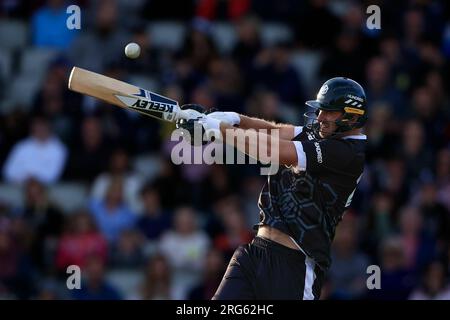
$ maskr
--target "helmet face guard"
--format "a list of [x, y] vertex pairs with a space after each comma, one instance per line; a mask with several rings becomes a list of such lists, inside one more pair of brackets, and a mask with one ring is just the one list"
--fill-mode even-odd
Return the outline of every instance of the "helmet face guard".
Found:
[[[320, 123], [317, 118], [319, 109], [315, 110], [317, 111], [309, 111], [304, 113], [304, 126], [309, 129], [313, 132], [316, 138], [322, 138], [320, 135]], [[343, 135], [343, 133], [348, 130], [346, 130], [342, 131], [340, 126], [339, 125], [340, 121], [342, 121], [342, 117], [337, 120], [333, 121], [320, 121], [323, 122], [328, 122], [333, 123], [337, 126], [336, 130], [328, 132], [326, 132], [327, 134], [326, 138], [337, 138]], [[322, 132], [324, 132], [323, 129]]]
[[313, 130], [316, 135], [319, 136], [320, 123], [317, 119], [320, 110], [327, 111], [338, 111], [342, 112], [342, 116], [338, 119], [333, 121], [336, 126], [336, 130], [329, 133], [328, 137], [334, 137], [339, 136], [348, 131], [363, 127], [367, 120], [366, 99], [365, 93], [362, 87], [355, 81], [347, 78], [340, 77], [330, 79], [323, 84], [315, 100], [306, 101], [306, 105], [314, 110], [304, 113], [305, 126]]

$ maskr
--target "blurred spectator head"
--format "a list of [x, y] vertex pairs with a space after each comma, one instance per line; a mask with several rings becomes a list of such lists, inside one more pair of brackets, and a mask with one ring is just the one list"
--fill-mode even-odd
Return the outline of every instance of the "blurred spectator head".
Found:
[[90, 288], [96, 288], [102, 285], [104, 281], [105, 273], [105, 263], [103, 258], [94, 254], [87, 256], [86, 263], [83, 268], [83, 272], [86, 276], [87, 283]]
[[232, 94], [239, 90], [241, 79], [237, 65], [230, 59], [212, 59], [209, 65], [209, 74], [211, 78], [211, 84], [212, 88], [216, 93], [223, 94]]
[[442, 149], [437, 153], [436, 170], [436, 178], [439, 180], [450, 182], [450, 150], [448, 149]]
[[424, 145], [425, 140], [425, 136], [424, 129], [422, 125], [419, 121], [413, 119], [408, 121], [405, 125], [403, 132], [403, 142], [404, 148], [406, 155], [414, 157], [414, 156], [418, 156]]
[[426, 182], [421, 186], [420, 193], [420, 201], [421, 205], [429, 206], [435, 204], [437, 200], [437, 189], [436, 185], [432, 182]]
[[186, 37], [184, 41], [183, 51], [182, 49], [183, 54], [187, 56], [194, 67], [199, 70], [205, 70], [210, 60], [216, 56], [217, 52], [216, 47], [213, 40], [211, 36], [211, 27], [210, 23], [206, 20], [202, 19], [194, 19], [194, 20], [191, 26], [191, 30], [186, 33]]
[[363, 6], [356, 2], [351, 2], [351, 3], [345, 12], [344, 16], [343, 17], [343, 22], [344, 24], [346, 29], [351, 30], [357, 32], [361, 30], [365, 25], [365, 18], [364, 14], [365, 8], [361, 7]]
[[414, 111], [421, 119], [428, 119], [434, 116], [436, 111], [436, 105], [431, 90], [427, 87], [421, 87], [416, 89], [413, 93], [412, 99], [412, 103]]
[[123, 203], [123, 179], [119, 177], [115, 177], [113, 178], [112, 178], [106, 192], [105, 197], [105, 201], [108, 207], [115, 208], [119, 206]]
[[221, 194], [213, 195], [214, 197], [218, 197], [226, 195], [229, 191], [230, 185], [230, 180], [226, 170], [225, 166], [217, 164], [211, 166], [211, 170], [209, 174], [209, 181], [214, 189], [215, 189], [217, 193]]
[[196, 231], [197, 227], [197, 214], [192, 207], [180, 207], [175, 211], [174, 220], [174, 228], [176, 232], [182, 235], [189, 235]]
[[273, 61], [275, 68], [279, 71], [284, 71], [290, 66], [292, 49], [292, 43], [288, 41], [280, 41], [275, 44], [273, 50]]
[[82, 143], [86, 149], [91, 150], [98, 148], [102, 144], [103, 138], [103, 134], [101, 124], [98, 118], [94, 117], [87, 117], [83, 119], [82, 125], [81, 132]]
[[342, 220], [337, 227], [336, 234], [333, 246], [335, 253], [340, 257], [347, 257], [353, 254], [357, 248], [357, 222], [358, 224], [357, 218], [353, 213], [349, 212], [344, 216]]
[[139, 249], [140, 241], [139, 233], [131, 229], [127, 229], [122, 232], [121, 233], [118, 240], [117, 246], [119, 251], [125, 254], [134, 252]]
[[205, 107], [207, 110], [215, 106], [215, 100], [214, 95], [209, 85], [203, 84], [198, 86], [192, 91], [191, 100], [194, 103], [199, 104]]
[[97, 227], [95, 222], [92, 216], [87, 210], [81, 210], [74, 213], [69, 219], [69, 226], [68, 230], [71, 234], [78, 235], [82, 235], [91, 233], [97, 231]]
[[120, 235], [116, 245], [113, 249], [111, 260], [111, 265], [115, 268], [120, 268], [133, 269], [137, 268], [141, 266], [144, 260], [141, 244], [141, 239], [140, 234], [136, 231], [132, 229], [126, 229], [120, 233]]
[[278, 119], [279, 115], [279, 111], [280, 103], [279, 98], [277, 94], [271, 91], [257, 91], [254, 95], [249, 102], [248, 108], [247, 109], [249, 114], [258, 117], [271, 121]]
[[401, 192], [405, 182], [406, 171], [405, 164], [404, 160], [398, 156], [394, 156], [393, 158], [387, 159], [385, 164], [386, 168], [385, 177], [386, 179], [385, 184], [383, 187], [389, 192], [394, 195], [398, 194]]
[[47, 74], [42, 88], [42, 96], [44, 105], [40, 107], [44, 110], [49, 114], [54, 114], [58, 112], [62, 111], [63, 95], [65, 89], [63, 85], [64, 84], [63, 79], [57, 71], [59, 70], [55, 68], [51, 68]]
[[376, 212], [385, 214], [390, 212], [393, 208], [394, 200], [387, 192], [381, 192], [374, 194], [374, 195], [372, 199], [373, 201], [373, 206]]
[[442, 73], [437, 69], [434, 69], [427, 73], [425, 81], [426, 86], [431, 93], [431, 94], [434, 98], [434, 100], [442, 104], [446, 94], [446, 93], [444, 85], [444, 81]]
[[418, 9], [414, 8], [405, 12], [404, 17], [403, 31], [404, 31], [405, 38], [408, 44], [414, 44], [419, 41], [422, 34], [424, 30], [424, 19], [422, 11]]
[[391, 272], [404, 269], [406, 265], [406, 258], [404, 252], [404, 250], [401, 239], [397, 237], [390, 237], [384, 240], [381, 246], [381, 269], [384, 272]]
[[222, 215], [223, 224], [227, 232], [228, 233], [234, 235], [238, 235], [244, 231], [246, 231], [246, 224], [244, 216], [242, 212], [235, 206], [228, 206], [230, 207], [226, 207], [225, 211]]
[[380, 49], [382, 57], [386, 59], [391, 65], [394, 65], [400, 62], [399, 60], [401, 57], [401, 49], [398, 37], [392, 34], [389, 34], [382, 39], [380, 43]]
[[423, 225], [423, 221], [421, 213], [417, 207], [408, 205], [400, 209], [399, 224], [401, 234], [407, 236], [409, 235], [418, 236], [422, 230]]
[[60, 291], [59, 287], [58, 282], [52, 279], [46, 279], [39, 285], [39, 289], [37, 294], [36, 297], [38, 300], [57, 300], [61, 299], [61, 296], [59, 292]]
[[439, 47], [434, 44], [430, 39], [424, 39], [420, 44], [419, 49], [420, 57], [424, 63], [428, 64], [434, 67], [441, 67], [444, 65], [445, 61]]
[[218, 250], [214, 248], [211, 248], [208, 252], [205, 259], [205, 266], [204, 270], [205, 276], [207, 279], [211, 279], [220, 278], [222, 277], [225, 270], [225, 259], [221, 251]]
[[116, 0], [101, 0], [98, 4], [96, 11], [96, 23], [98, 31], [102, 34], [106, 34], [113, 30], [117, 24], [118, 13], [117, 2]]
[[220, 198], [215, 202], [214, 207], [214, 211], [220, 216], [225, 215], [227, 211], [228, 212], [232, 210], [239, 210], [239, 208], [240, 204], [238, 195], [234, 194], [229, 194]]
[[123, 148], [119, 148], [115, 150], [111, 153], [110, 160], [110, 171], [114, 174], [124, 174], [129, 168], [129, 156], [128, 152], [124, 149]]
[[60, 9], [65, 3], [65, 1], [63, 0], [47, 0], [47, 6], [51, 8], [52, 9]]
[[169, 299], [171, 294], [170, 292], [171, 288], [171, 269], [169, 264], [167, 260], [164, 255], [157, 253], [151, 257], [148, 262], [145, 270], [143, 290], [143, 299]]
[[245, 16], [238, 20], [236, 27], [237, 37], [238, 37], [238, 41], [251, 46], [255, 44], [260, 42], [260, 23], [259, 19], [255, 16]]
[[426, 266], [422, 276], [422, 287], [425, 292], [431, 296], [433, 296], [437, 294], [446, 286], [447, 282], [447, 273], [445, 269], [444, 265], [440, 260], [435, 260]]
[[50, 138], [52, 133], [51, 131], [50, 124], [49, 124], [47, 119], [43, 117], [39, 116], [37, 116], [32, 120], [31, 127], [31, 133], [32, 137], [41, 142], [45, 142]]
[[387, 86], [390, 79], [390, 67], [387, 60], [379, 56], [370, 59], [366, 67], [366, 73], [367, 83], [370, 91], [375, 91], [383, 90]]
[[348, 30], [344, 30], [339, 34], [338, 35], [336, 39], [336, 47], [340, 52], [344, 54], [348, 54], [352, 53], [357, 49], [359, 44], [358, 42], [359, 40], [358, 35], [356, 32]]
[[32, 207], [45, 205], [47, 201], [47, 194], [45, 186], [35, 178], [31, 177], [32, 178], [27, 179], [24, 186], [25, 190], [25, 200], [27, 205]]
[[370, 138], [377, 138], [376, 134], [383, 134], [389, 127], [389, 123], [392, 119], [392, 108], [389, 104], [381, 103], [374, 103], [371, 108], [371, 112], [370, 116], [368, 120], [368, 131]]
[[149, 215], [157, 214], [159, 211], [161, 207], [161, 202], [159, 192], [156, 185], [152, 183], [148, 183], [142, 188], [141, 192], [141, 196], [144, 208], [144, 214]]
[[179, 102], [180, 106], [184, 104], [184, 96], [182, 88], [179, 85], [175, 84], [171, 84], [167, 86], [162, 90], [163, 95], [169, 98]]

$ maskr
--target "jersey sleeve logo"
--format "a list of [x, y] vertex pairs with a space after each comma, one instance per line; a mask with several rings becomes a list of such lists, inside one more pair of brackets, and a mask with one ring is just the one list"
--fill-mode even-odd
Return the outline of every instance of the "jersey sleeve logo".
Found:
[[317, 161], [318, 163], [322, 163], [323, 161], [322, 157], [322, 153], [320, 145], [318, 142], [314, 142], [316, 152], [317, 156]]

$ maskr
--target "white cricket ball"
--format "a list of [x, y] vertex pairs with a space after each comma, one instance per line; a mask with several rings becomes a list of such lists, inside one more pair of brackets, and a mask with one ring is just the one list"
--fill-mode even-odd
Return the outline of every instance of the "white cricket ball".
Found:
[[140, 46], [136, 43], [132, 42], [132, 43], [127, 44], [125, 48], [125, 55], [129, 58], [130, 58], [134, 59], [139, 57], [140, 53]]

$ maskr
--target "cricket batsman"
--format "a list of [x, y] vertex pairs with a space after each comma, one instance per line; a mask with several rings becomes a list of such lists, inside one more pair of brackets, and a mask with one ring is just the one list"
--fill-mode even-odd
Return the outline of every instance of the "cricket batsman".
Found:
[[[246, 130], [258, 130], [265, 129], [269, 138], [274, 130], [278, 130], [278, 161], [280, 167], [276, 174], [269, 175], [259, 198], [260, 220], [256, 227], [258, 232], [252, 242], [237, 248], [213, 298], [218, 300], [243, 299], [295, 299], [312, 300], [319, 299], [325, 275], [331, 264], [330, 251], [336, 228], [350, 204], [357, 185], [363, 172], [367, 139], [362, 130], [367, 119], [366, 96], [360, 84], [348, 78], [338, 77], [326, 81], [321, 87], [316, 99], [305, 103], [315, 111], [305, 112], [305, 126], [278, 124], [229, 112], [216, 112], [205, 114], [180, 124], [185, 130], [192, 130], [192, 124], [201, 125], [206, 132], [219, 131], [225, 143], [233, 145], [234, 141], [227, 141], [226, 131], [232, 130], [244, 135]], [[251, 140], [235, 147], [240, 151], [249, 154], [249, 150], [263, 140]]]

